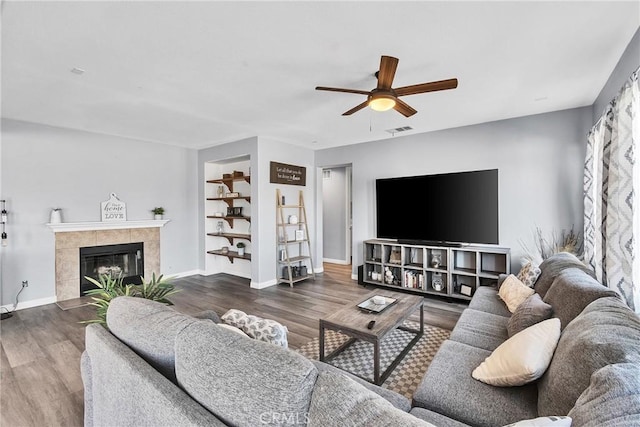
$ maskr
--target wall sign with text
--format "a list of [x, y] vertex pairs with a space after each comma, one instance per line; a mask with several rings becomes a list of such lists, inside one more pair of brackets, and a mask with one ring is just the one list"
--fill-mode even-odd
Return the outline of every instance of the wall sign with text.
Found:
[[101, 221], [126, 221], [126, 204], [118, 199], [115, 193], [111, 193], [108, 201], [101, 202]]
[[306, 186], [306, 167], [286, 164], [271, 161], [270, 164], [270, 183], [284, 184]]

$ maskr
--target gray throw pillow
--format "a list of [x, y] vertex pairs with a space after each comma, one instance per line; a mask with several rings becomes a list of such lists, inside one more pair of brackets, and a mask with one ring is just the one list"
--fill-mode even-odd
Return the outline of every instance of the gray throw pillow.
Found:
[[509, 319], [507, 327], [509, 337], [510, 337], [527, 328], [551, 317], [553, 313], [553, 309], [550, 305], [543, 302], [539, 294], [535, 293], [520, 304]]
[[587, 306], [582, 313], [571, 322], [563, 331], [550, 365], [545, 374], [538, 383], [538, 411], [540, 416], [553, 415], [566, 415], [574, 406], [578, 398], [590, 384], [592, 374], [606, 365], [618, 363], [640, 363], [640, 318], [618, 298], [605, 297], [598, 299]]
[[589, 386], [578, 399], [568, 415], [573, 419], [575, 425], [586, 427], [597, 427], [605, 425], [629, 425], [640, 425], [640, 364], [627, 363], [608, 365], [600, 369], [593, 374]]

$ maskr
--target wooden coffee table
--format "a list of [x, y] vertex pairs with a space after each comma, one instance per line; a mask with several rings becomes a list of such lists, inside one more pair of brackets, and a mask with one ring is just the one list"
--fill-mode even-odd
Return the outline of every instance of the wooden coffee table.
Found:
[[[424, 333], [424, 326], [423, 297], [414, 295], [378, 289], [325, 318], [319, 319], [319, 360], [327, 362], [340, 353], [357, 340], [361, 340], [372, 343], [374, 347], [374, 373], [373, 384], [381, 385]], [[382, 374], [380, 371], [380, 344], [388, 334], [396, 328], [416, 334], [416, 335]], [[357, 307], [358, 304], [376, 295], [398, 299], [397, 301], [380, 313], [375, 314], [366, 312]], [[326, 356], [324, 347], [325, 333], [327, 329], [333, 330], [351, 337], [348, 341]], [[420, 329], [416, 330], [402, 326], [405, 320], [418, 308], [420, 309]], [[376, 320], [371, 330], [366, 327], [371, 320]], [[363, 379], [371, 381], [368, 377]]]

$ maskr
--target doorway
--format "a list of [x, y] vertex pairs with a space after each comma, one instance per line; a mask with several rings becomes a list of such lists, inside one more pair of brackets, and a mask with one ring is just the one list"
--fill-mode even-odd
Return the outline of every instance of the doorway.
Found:
[[322, 169], [322, 188], [323, 248], [323, 262], [344, 265], [351, 265], [352, 259], [352, 169], [350, 164], [344, 166], [326, 167]]

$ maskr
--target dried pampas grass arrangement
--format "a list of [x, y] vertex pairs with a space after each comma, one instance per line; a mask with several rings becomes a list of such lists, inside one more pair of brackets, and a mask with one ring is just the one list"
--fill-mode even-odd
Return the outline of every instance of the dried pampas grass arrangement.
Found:
[[576, 232], [573, 226], [568, 230], [562, 229], [560, 232], [552, 231], [550, 236], [546, 237], [541, 229], [537, 226], [534, 235], [535, 250], [531, 251], [522, 241], [520, 242], [525, 252], [531, 260], [539, 259], [544, 260], [557, 253], [562, 252], [568, 252], [580, 258], [583, 247], [582, 232]]

